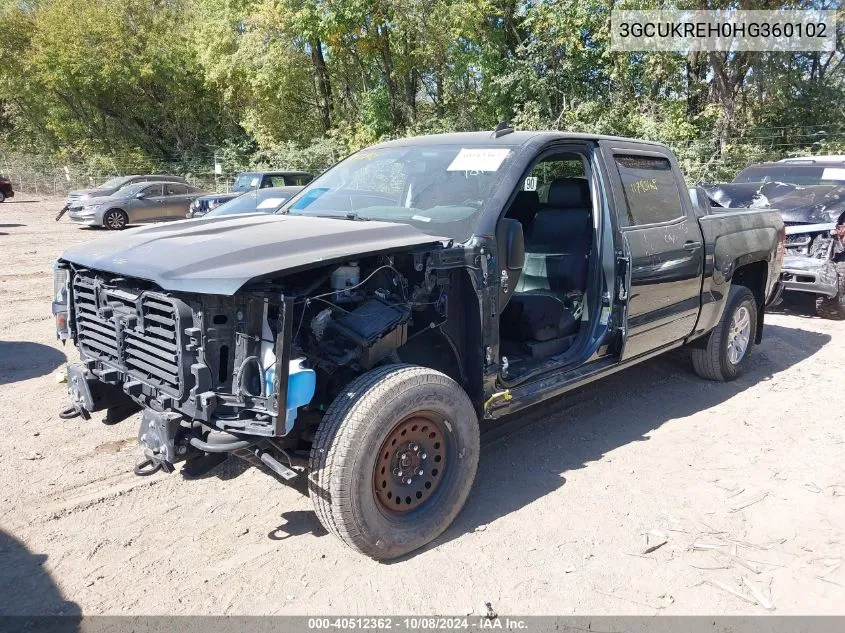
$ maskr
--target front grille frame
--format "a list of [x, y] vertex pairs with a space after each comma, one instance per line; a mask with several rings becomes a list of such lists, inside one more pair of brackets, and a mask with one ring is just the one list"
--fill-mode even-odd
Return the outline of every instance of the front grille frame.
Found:
[[187, 398], [192, 382], [190, 353], [187, 348], [191, 338], [185, 332], [193, 326], [193, 312], [187, 304], [179, 299], [157, 291], [128, 288], [123, 284], [111, 283], [91, 271], [77, 270], [71, 280], [72, 325], [82, 360], [95, 364], [101, 375], [110, 377], [106, 382], [123, 382], [126, 390], [132, 382], [145, 386], [143, 390], [157, 400], [165, 396], [181, 402]]

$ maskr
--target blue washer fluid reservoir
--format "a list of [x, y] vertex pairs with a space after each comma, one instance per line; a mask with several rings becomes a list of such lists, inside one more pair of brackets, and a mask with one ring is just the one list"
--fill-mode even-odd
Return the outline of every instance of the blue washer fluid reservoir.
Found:
[[[285, 430], [286, 435], [291, 431], [296, 420], [298, 408], [309, 403], [314, 395], [316, 387], [316, 374], [313, 370], [303, 366], [304, 358], [289, 361], [289, 372], [285, 407], [287, 411]], [[275, 363], [265, 371], [265, 387], [267, 393], [272, 393], [275, 377]]]

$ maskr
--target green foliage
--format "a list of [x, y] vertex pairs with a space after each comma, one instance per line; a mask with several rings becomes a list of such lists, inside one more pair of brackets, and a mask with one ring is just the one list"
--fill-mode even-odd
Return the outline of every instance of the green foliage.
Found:
[[[403, 135], [492, 128], [503, 119], [522, 129], [548, 128], [641, 137], [664, 141], [674, 147], [690, 179], [729, 177], [747, 162], [791, 154], [844, 150], [845, 72], [842, 53], [689, 54], [613, 52], [610, 47], [610, 9], [657, 7], [653, 0], [293, 0], [17, 0], [0, 7], [0, 140], [6, 148], [47, 154], [57, 160], [81, 160], [100, 169], [119, 172], [180, 167], [186, 171], [209, 170], [215, 154], [227, 171], [262, 166], [320, 169], [362, 146]], [[696, 7], [718, 6], [721, 0], [712, 0]]]

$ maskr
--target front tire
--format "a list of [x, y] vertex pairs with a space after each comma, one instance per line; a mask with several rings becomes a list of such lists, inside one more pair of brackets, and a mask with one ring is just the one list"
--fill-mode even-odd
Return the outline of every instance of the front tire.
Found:
[[832, 297], [820, 297], [816, 303], [816, 312], [819, 317], [832, 320], [841, 320], [845, 319], [845, 261], [840, 261], [835, 264], [837, 275], [837, 282], [838, 292], [836, 296]]
[[754, 343], [758, 321], [757, 304], [753, 295], [749, 289], [743, 286], [732, 286], [729, 291], [726, 307], [721, 319], [711, 332], [704, 347], [692, 347], [691, 354], [694, 369], [699, 376], [711, 380], [724, 382], [734, 380], [741, 374]]
[[475, 410], [463, 389], [448, 376], [428, 368], [410, 365], [389, 365], [365, 373], [346, 387], [330, 406], [318, 429], [310, 455], [309, 492], [317, 516], [325, 528], [353, 549], [380, 560], [394, 558], [415, 550], [436, 538], [451, 524], [464, 505], [476, 474], [480, 442], [478, 420]]
[[0, 191], [0, 203], [2, 203], [6, 200], [6, 196], [4, 192], [2, 191]]
[[110, 230], [121, 230], [125, 229], [128, 223], [128, 217], [125, 212], [119, 209], [111, 209], [106, 212], [103, 217], [103, 223], [104, 227]]

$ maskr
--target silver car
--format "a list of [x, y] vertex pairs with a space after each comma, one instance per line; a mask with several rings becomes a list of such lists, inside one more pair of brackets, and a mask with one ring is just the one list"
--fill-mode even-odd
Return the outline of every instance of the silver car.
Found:
[[201, 190], [180, 182], [147, 182], [127, 185], [111, 195], [83, 200], [68, 208], [68, 215], [72, 222], [89, 226], [102, 226], [111, 230], [121, 230], [130, 224], [184, 219], [192, 201], [203, 194]]

